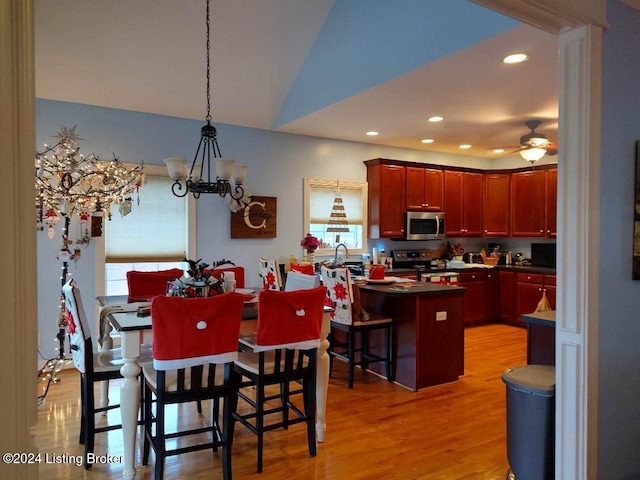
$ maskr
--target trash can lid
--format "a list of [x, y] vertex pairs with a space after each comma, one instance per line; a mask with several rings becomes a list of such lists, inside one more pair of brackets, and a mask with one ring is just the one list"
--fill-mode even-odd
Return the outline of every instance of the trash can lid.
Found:
[[502, 379], [506, 385], [519, 390], [549, 396], [555, 392], [555, 367], [546, 365], [526, 365], [508, 368], [503, 372]]

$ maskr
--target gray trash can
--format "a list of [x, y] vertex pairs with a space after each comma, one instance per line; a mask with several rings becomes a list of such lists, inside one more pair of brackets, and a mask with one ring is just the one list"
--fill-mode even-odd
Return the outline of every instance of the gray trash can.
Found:
[[519, 480], [553, 480], [555, 459], [555, 367], [543, 365], [526, 365], [509, 368], [503, 373], [502, 379], [506, 385], [507, 441], [507, 456], [512, 473], [507, 477]]

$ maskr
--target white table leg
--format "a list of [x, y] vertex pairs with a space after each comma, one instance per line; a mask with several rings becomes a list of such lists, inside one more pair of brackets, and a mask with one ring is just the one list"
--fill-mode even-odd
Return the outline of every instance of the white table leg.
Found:
[[[101, 408], [106, 408], [109, 404], [109, 398], [108, 394], [109, 388], [109, 380], [101, 382], [101, 395], [99, 404]], [[110, 335], [111, 330], [112, 332], [112, 327], [107, 321], [106, 331], [106, 335], [102, 339], [102, 346], [99, 351], [105, 351], [113, 349], [113, 340]], [[104, 411], [102, 415], [105, 416], [107, 415], [107, 411]]]
[[136, 473], [134, 464], [135, 460], [136, 434], [139, 408], [140, 404], [140, 384], [138, 378], [141, 369], [138, 363], [140, 352], [140, 336], [138, 331], [121, 331], [122, 353], [124, 364], [121, 368], [121, 373], [125, 380], [121, 383], [120, 396], [121, 414], [124, 454], [124, 462], [123, 479], [134, 479]]
[[329, 342], [327, 338], [330, 331], [330, 315], [326, 312], [323, 317], [321, 346], [318, 351], [317, 366], [316, 391], [316, 426], [317, 442], [324, 442], [326, 426], [325, 420], [326, 416], [327, 394], [329, 378], [329, 356], [328, 352]]

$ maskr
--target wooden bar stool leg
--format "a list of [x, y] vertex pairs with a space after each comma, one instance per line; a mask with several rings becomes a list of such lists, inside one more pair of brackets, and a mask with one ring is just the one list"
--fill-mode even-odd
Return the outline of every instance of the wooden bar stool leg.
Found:
[[360, 360], [359, 365], [364, 372], [368, 366], [369, 361], [368, 353], [369, 355], [368, 339], [366, 330], [361, 330], [360, 333], [361, 350], [360, 353]]
[[392, 330], [391, 332], [392, 327], [390, 324], [386, 329], [386, 356], [385, 363], [387, 380], [392, 382], [391, 358], [391, 344]]
[[347, 334], [348, 341], [347, 342], [347, 349], [348, 351], [347, 355], [349, 360], [348, 363], [348, 388], [351, 389], [353, 388], [354, 377], [355, 359], [355, 334], [352, 328]]

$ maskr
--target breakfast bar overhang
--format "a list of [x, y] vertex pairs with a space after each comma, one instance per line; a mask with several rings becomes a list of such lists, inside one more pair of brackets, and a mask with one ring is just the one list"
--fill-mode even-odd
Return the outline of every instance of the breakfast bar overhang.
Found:
[[[392, 351], [392, 371], [394, 381], [414, 391], [427, 387], [455, 381], [464, 373], [464, 302], [465, 288], [461, 287], [417, 282], [407, 286], [363, 284], [359, 286], [363, 310], [369, 312], [393, 318]], [[382, 339], [372, 336], [369, 341], [371, 350], [375, 352], [379, 344], [382, 349]], [[383, 374], [381, 366], [372, 364], [368, 367], [376, 373]]]

